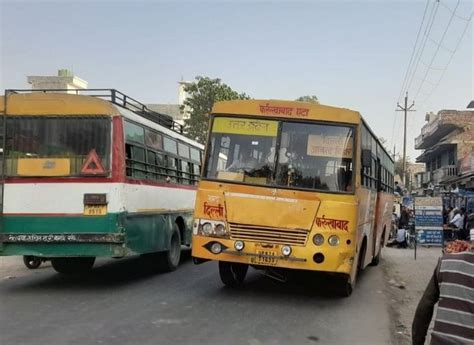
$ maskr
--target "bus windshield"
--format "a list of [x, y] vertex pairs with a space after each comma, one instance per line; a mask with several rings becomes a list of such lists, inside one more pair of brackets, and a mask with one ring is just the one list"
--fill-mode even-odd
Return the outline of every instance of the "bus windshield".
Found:
[[343, 125], [337, 125], [318, 123], [308, 123], [237, 118], [215, 117], [212, 130], [208, 150], [208, 160], [206, 165], [205, 178], [212, 179], [234, 181], [246, 184], [253, 184], [292, 188], [298, 188], [323, 191], [352, 193], [353, 179], [353, 165], [354, 127]]
[[6, 176], [80, 176], [83, 165], [93, 150], [106, 173], [108, 172], [110, 163], [111, 121], [110, 117], [70, 117], [19, 116], [7, 118], [6, 155]]

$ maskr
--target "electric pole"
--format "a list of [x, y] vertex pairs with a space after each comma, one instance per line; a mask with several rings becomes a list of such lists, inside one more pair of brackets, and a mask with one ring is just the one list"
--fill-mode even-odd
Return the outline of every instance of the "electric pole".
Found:
[[398, 111], [403, 111], [404, 113], [404, 136], [403, 151], [402, 170], [403, 172], [402, 181], [406, 189], [405, 179], [406, 180], [406, 143], [407, 121], [407, 112], [410, 111], [414, 111], [416, 110], [412, 109], [414, 106], [414, 101], [408, 108], [408, 92], [406, 92], [406, 95], [404, 101], [404, 107], [400, 106], [400, 105], [397, 101], [397, 107], [400, 108], [395, 110]]

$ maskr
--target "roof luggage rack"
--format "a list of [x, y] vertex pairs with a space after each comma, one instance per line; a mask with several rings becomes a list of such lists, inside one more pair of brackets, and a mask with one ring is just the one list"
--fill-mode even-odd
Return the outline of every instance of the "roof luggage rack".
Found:
[[10, 89], [5, 91], [6, 96], [10, 93], [32, 93], [36, 92], [43, 93], [73, 93], [78, 95], [82, 95], [100, 98], [108, 101], [119, 106], [129, 110], [140, 116], [172, 130], [177, 133], [183, 134], [183, 125], [179, 124], [169, 115], [150, 110], [146, 105], [134, 99], [115, 89]]

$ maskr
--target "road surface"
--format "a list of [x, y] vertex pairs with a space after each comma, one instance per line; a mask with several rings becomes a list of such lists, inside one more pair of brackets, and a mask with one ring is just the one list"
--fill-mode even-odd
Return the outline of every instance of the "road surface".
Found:
[[115, 260], [101, 260], [89, 275], [79, 278], [58, 276], [48, 263], [33, 272], [21, 267], [19, 257], [16, 266], [2, 265], [0, 275], [0, 345], [42, 344], [57, 345], [70, 344], [159, 344], [247, 344], [251, 345], [266, 344], [390, 344], [390, 324], [387, 303], [384, 293], [384, 279], [381, 267], [369, 267], [360, 277], [354, 293], [348, 298], [335, 297], [325, 290], [332, 287], [325, 282], [321, 288], [317, 280], [305, 274], [284, 284], [265, 277], [258, 271], [250, 269], [244, 287], [236, 289], [226, 288], [221, 284], [216, 263], [212, 262], [197, 266], [192, 263], [188, 251], [176, 273], [152, 274], [138, 258]]

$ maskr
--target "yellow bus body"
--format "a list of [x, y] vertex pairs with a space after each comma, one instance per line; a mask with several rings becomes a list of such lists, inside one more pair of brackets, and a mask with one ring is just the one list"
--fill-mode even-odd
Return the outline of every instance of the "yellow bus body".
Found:
[[[198, 187], [194, 217], [192, 256], [196, 259], [223, 261], [253, 265], [328, 272], [345, 275], [354, 283], [358, 268], [363, 268], [372, 262], [386, 242], [390, 229], [393, 200], [392, 193], [364, 187], [361, 181], [361, 132], [359, 128], [364, 122], [359, 113], [351, 110], [309, 103], [268, 100], [220, 101], [214, 105], [212, 116], [223, 115], [227, 117], [248, 117], [262, 119], [284, 119], [289, 121], [318, 122], [354, 125], [356, 129], [354, 161], [355, 187], [353, 193], [328, 193], [317, 191], [240, 184], [206, 179], [204, 170], [202, 179]], [[199, 222], [204, 219], [224, 223], [230, 236], [226, 237], [203, 236], [198, 233]], [[213, 253], [209, 248], [215, 241], [223, 245], [224, 250], [218, 254]], [[325, 239], [323, 245], [314, 245], [312, 238], [317, 234], [321, 234]], [[243, 239], [245, 246], [240, 252], [234, 248], [236, 239]], [[331, 246], [327, 240], [332, 235], [338, 235], [339, 245]], [[284, 245], [290, 245], [292, 250], [289, 256], [282, 255], [281, 250]], [[270, 258], [265, 263], [265, 253], [276, 252], [276, 258]], [[324, 258], [322, 262], [316, 262], [316, 256]]]

